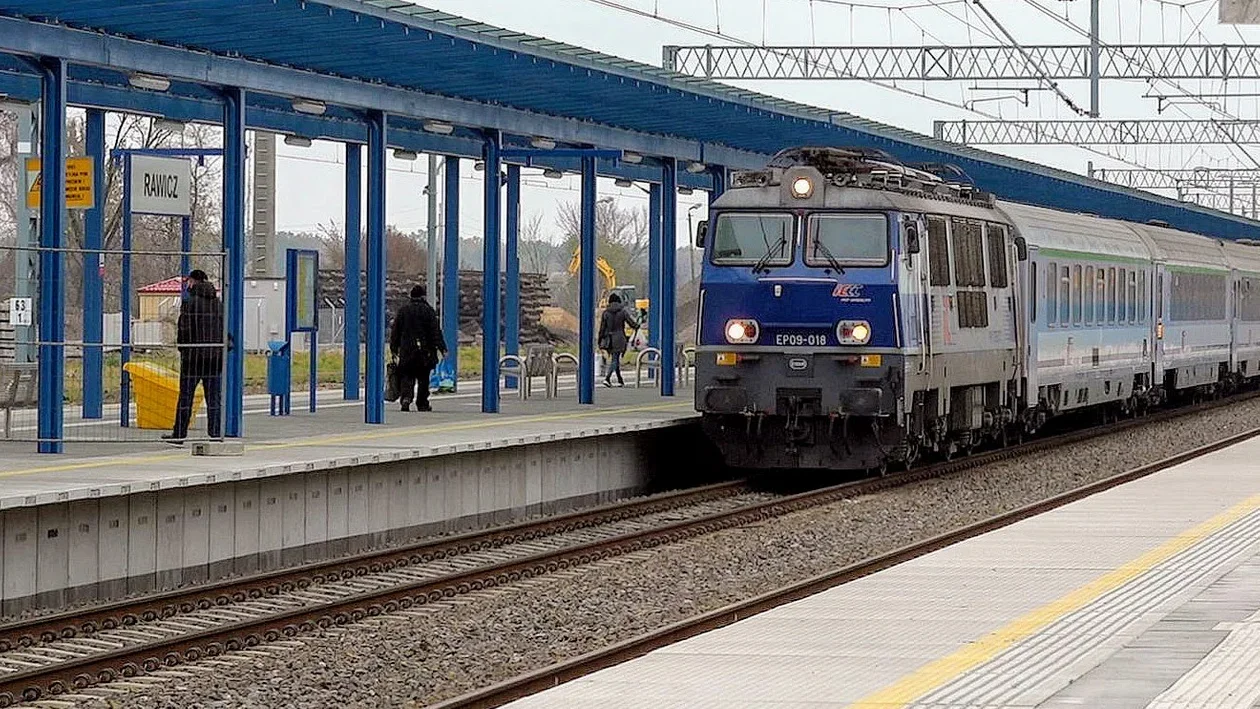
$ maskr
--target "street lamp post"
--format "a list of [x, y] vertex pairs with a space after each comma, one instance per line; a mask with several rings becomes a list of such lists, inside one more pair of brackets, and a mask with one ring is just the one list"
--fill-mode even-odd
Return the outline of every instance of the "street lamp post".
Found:
[[701, 206], [701, 203], [694, 203], [689, 208], [687, 213], [688, 221], [688, 256], [690, 277], [690, 281], [694, 282], [696, 277], [695, 270], [694, 255], [695, 251], [694, 244], [694, 240], [690, 237], [694, 232], [694, 228], [692, 224], [692, 213]]

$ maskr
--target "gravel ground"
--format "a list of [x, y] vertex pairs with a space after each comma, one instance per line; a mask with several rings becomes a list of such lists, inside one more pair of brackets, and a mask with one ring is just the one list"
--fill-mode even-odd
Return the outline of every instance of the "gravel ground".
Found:
[[224, 656], [211, 668], [202, 663], [95, 699], [83, 698], [75, 704], [83, 708], [356, 707], [418, 707], [646, 632], [659, 626], [800, 580], [1064, 491], [1251, 428], [1260, 415], [1260, 401], [1251, 401], [1188, 418], [1152, 425], [1060, 449], [993, 464], [951, 477], [822, 507], [538, 579], [526, 585], [473, 594], [452, 602], [383, 617], [241, 656]]

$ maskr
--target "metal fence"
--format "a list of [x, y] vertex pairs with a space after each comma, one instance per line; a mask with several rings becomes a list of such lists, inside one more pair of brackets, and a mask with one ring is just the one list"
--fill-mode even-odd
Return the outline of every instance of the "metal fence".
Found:
[[[166, 438], [192, 441], [222, 438], [224, 356], [229, 346], [221, 287], [226, 258], [223, 253], [146, 250], [102, 251], [62, 248], [65, 265], [62, 286], [66, 336], [52, 340], [40, 336], [39, 273], [30, 289], [33, 298], [6, 300], [3, 334], [8, 341], [0, 349], [0, 413], [3, 417], [5, 440], [39, 442], [37, 401], [39, 356], [50, 353], [60, 356], [64, 378], [62, 442], [103, 443], [157, 442]], [[105, 288], [94, 298], [82, 277], [85, 264], [98, 264]], [[42, 247], [3, 247], [23, 258], [34, 255], [37, 259], [49, 250]], [[193, 285], [186, 277], [190, 269], [202, 270], [208, 277], [205, 285]]]

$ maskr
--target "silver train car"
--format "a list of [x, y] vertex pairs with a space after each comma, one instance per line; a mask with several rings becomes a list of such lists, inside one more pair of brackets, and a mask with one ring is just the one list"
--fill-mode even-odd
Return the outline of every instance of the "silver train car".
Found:
[[1170, 229], [1002, 201], [956, 180], [946, 171], [903, 166], [886, 156], [838, 148], [794, 148], [778, 154], [764, 170], [736, 174], [696, 233], [704, 253], [697, 333], [695, 405], [706, 431], [731, 466], [749, 468], [883, 469], [913, 463], [926, 453], [946, 458], [1035, 433], [1055, 416], [1093, 410], [1104, 416], [1134, 415], [1171, 398], [1228, 391], [1260, 376], [1260, 248]]

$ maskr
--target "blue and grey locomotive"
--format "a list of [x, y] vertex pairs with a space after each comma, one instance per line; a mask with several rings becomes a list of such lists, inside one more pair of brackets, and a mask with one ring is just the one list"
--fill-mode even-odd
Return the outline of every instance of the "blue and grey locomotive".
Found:
[[733, 467], [881, 469], [890, 464], [910, 464], [926, 451], [947, 457], [1038, 430], [1052, 416], [1092, 408], [1117, 415], [1137, 413], [1179, 394], [1225, 391], [1260, 376], [1260, 249], [1166, 228], [999, 201], [943, 166], [906, 166], [883, 154], [835, 148], [794, 148], [779, 153], [764, 170], [736, 173], [696, 235], [705, 252], [699, 303], [696, 402], [705, 430]]

